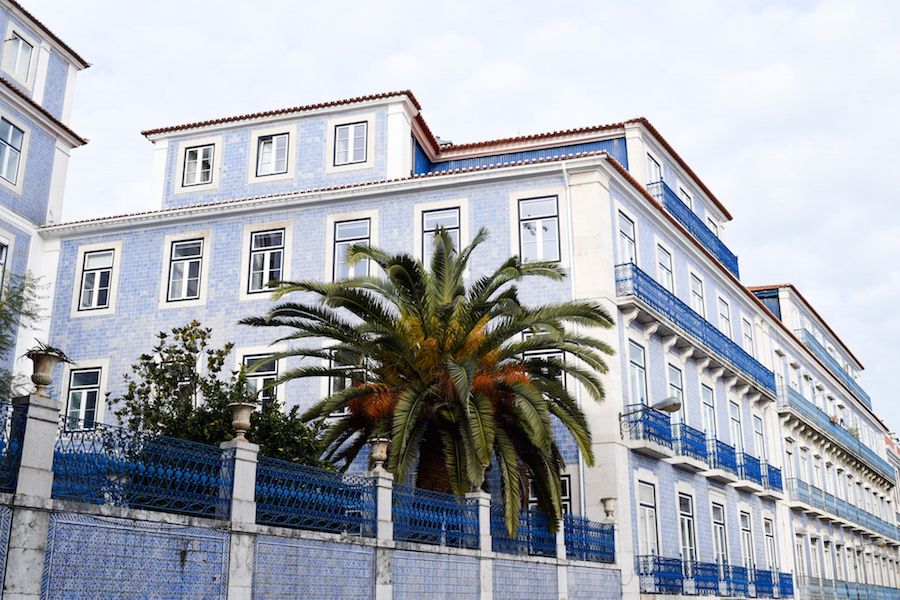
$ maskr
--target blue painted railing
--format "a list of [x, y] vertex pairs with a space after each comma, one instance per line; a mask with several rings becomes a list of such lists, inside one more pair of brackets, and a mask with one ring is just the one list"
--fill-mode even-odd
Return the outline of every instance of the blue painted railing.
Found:
[[684, 575], [682, 561], [676, 558], [668, 558], [655, 555], [636, 556], [636, 566], [639, 578], [640, 592], [654, 594], [682, 594], [684, 589]]
[[791, 499], [803, 502], [839, 517], [856, 523], [895, 540], [900, 540], [900, 527], [849, 503], [799, 479], [793, 478], [788, 480], [787, 485], [788, 494]]
[[636, 565], [641, 593], [674, 595], [771, 598], [775, 597], [784, 598], [793, 597], [793, 579], [791, 574], [768, 570], [750, 569], [742, 566], [694, 561], [683, 561], [677, 558], [670, 558], [653, 555], [636, 556]]
[[735, 597], [745, 597], [749, 596], [750, 588], [750, 583], [749, 572], [746, 567], [733, 565], [729, 565], [726, 573], [728, 588], [728, 595]]
[[0, 402], [0, 492], [14, 492], [16, 488], [18, 472], [21, 458], [22, 444], [27, 407], [16, 407], [8, 401]]
[[549, 531], [547, 515], [534, 510], [522, 509], [520, 513], [518, 529], [515, 536], [509, 535], [506, 525], [504, 507], [499, 504], [492, 504], [491, 509], [491, 519], [492, 551], [514, 554], [552, 557], [556, 557], [556, 536]]
[[765, 473], [764, 484], [766, 488], [781, 492], [783, 489], [782, 474], [780, 469], [769, 464], [765, 464]]
[[53, 479], [52, 498], [92, 504], [102, 504], [212, 517], [228, 518], [233, 480], [234, 453], [213, 446], [96, 423], [92, 429], [71, 429], [71, 421], [63, 420], [53, 459]]
[[721, 579], [720, 575], [722, 570], [719, 564], [706, 562], [694, 561], [684, 561], [684, 573], [685, 579], [684, 584], [685, 594], [690, 595], [721, 595], [721, 591], [720, 587]]
[[778, 573], [778, 594], [779, 598], [794, 597], [793, 575], [789, 573]]
[[862, 441], [837, 423], [832, 422], [828, 415], [814, 404], [805, 398], [796, 390], [789, 386], [782, 386], [779, 390], [779, 404], [793, 409], [818, 430], [823, 432], [849, 452], [869, 466], [891, 482], [895, 481], [894, 471], [890, 464], [861, 442]]
[[704, 433], [683, 423], [677, 423], [672, 426], [673, 433], [674, 447], [677, 454], [690, 457], [703, 462], [707, 462], [707, 447], [705, 435]]
[[845, 581], [811, 577], [798, 577], [795, 584], [802, 597], [826, 600], [900, 600], [900, 589], [884, 586]]
[[615, 266], [617, 296], [633, 296], [643, 301], [651, 308], [683, 331], [720, 356], [763, 388], [775, 394], [776, 390], [774, 374], [766, 368], [737, 344], [634, 264], [623, 264]]
[[610, 523], [598, 523], [583, 517], [569, 514], [564, 514], [564, 534], [567, 558], [578, 560], [606, 563], [615, 563], [615, 537], [614, 526]]
[[257, 467], [256, 484], [256, 522], [260, 524], [373, 537], [376, 531], [376, 492], [374, 480], [369, 477], [333, 472], [266, 457], [260, 457]]
[[872, 407], [871, 400], [869, 396], [852, 376], [843, 369], [837, 361], [815, 337], [812, 333], [805, 329], [798, 330], [801, 338], [808, 348], [823, 362], [828, 366], [833, 375], [843, 382], [858, 399], [870, 408]]
[[669, 448], [673, 447], [672, 427], [669, 416], [665, 413], [642, 404], [626, 405], [623, 415], [624, 423], [631, 439], [651, 441]]
[[478, 503], [476, 499], [463, 497], [420, 489], [407, 485], [395, 483], [393, 487], [392, 504], [393, 531], [395, 540], [473, 549], [477, 549], [479, 545]]
[[752, 456], [742, 451], [739, 455], [738, 471], [739, 475], [742, 479], [748, 480], [761, 486], [763, 484], [761, 464], [758, 458]]
[[708, 448], [709, 463], [712, 468], [716, 468], [724, 470], [738, 476], [738, 466], [735, 448], [716, 439], [707, 440]]
[[775, 594], [775, 573], [769, 570], [754, 569], [753, 579], [755, 594], [756, 598], [772, 598]]
[[648, 184], [647, 189], [660, 203], [664, 205], [673, 216], [705, 247], [713, 254], [720, 263], [737, 277], [739, 277], [738, 259], [728, 248], [684, 202], [677, 195], [665, 182], [659, 181]]

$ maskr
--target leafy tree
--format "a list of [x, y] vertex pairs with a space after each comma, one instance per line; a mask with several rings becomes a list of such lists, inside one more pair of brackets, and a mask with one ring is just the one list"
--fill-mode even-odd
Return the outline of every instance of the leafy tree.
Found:
[[[499, 470], [508, 529], [515, 532], [529, 479], [554, 529], [560, 516], [560, 473], [564, 466], [551, 423], [556, 419], [572, 434], [588, 464], [593, 463], [591, 436], [583, 411], [561, 380], [564, 375], [578, 382], [597, 401], [605, 395], [598, 374], [607, 370], [603, 355], [612, 353], [611, 347], [579, 329], [611, 327], [611, 318], [597, 302], [575, 301], [527, 306], [520, 302], [517, 283], [530, 278], [561, 281], [565, 274], [556, 262], [524, 262], [517, 257], [508, 258], [493, 272], [466, 285], [471, 253], [488, 237], [482, 229], [468, 247], [458, 251], [446, 231], [436, 235], [430, 269], [410, 256], [358, 244], [348, 249], [350, 262], [369, 260], [381, 268], [385, 277], [367, 276], [327, 283], [312, 281], [282, 283], [276, 294], [276, 300], [289, 295], [298, 299], [276, 304], [266, 316], [244, 319], [246, 325], [292, 329], [281, 339], [302, 342], [327, 340], [328, 347], [300, 344], [282, 355], [321, 359], [286, 372], [280, 380], [346, 376], [347, 368], [365, 374], [361, 381], [325, 397], [304, 414], [304, 419], [328, 423], [325, 438], [329, 457], [352, 461], [372, 436], [388, 435], [391, 440], [388, 468], [400, 482], [416, 469], [418, 487], [461, 494], [481, 487], [492, 460]], [[563, 352], [567, 359], [547, 357], [547, 352]], [[347, 416], [327, 418], [345, 408]]]
[[29, 326], [42, 318], [38, 303], [40, 286], [38, 280], [30, 272], [23, 275], [9, 275], [5, 286], [0, 292], [0, 366], [0, 398], [7, 398], [27, 392], [28, 381], [14, 377], [11, 371], [6, 367], [15, 349], [16, 337], [21, 328]]
[[[246, 391], [246, 375], [242, 372], [225, 372], [225, 361], [234, 347], [230, 342], [219, 348], [210, 347], [211, 330], [195, 320], [187, 325], [173, 328], [170, 333], [157, 333], [157, 342], [150, 353], [141, 355], [125, 376], [126, 392], [113, 400], [116, 416], [129, 427], [163, 435], [215, 445], [233, 437], [232, 412], [227, 404], [242, 400]], [[315, 466], [328, 466], [320, 460], [323, 451], [319, 426], [310, 427], [301, 420], [296, 406], [285, 413], [277, 400], [264, 399], [259, 409], [252, 414], [248, 439], [258, 444], [262, 455]], [[202, 359], [205, 369], [197, 369]]]

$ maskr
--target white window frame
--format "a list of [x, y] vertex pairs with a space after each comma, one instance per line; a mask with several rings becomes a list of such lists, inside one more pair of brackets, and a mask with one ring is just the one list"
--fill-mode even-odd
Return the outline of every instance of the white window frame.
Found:
[[[719, 427], [717, 422], [718, 414], [716, 403], [716, 389], [714, 383], [701, 380], [700, 385], [701, 414], [704, 433], [707, 439], [717, 439]], [[711, 403], [707, 403], [703, 393], [704, 388], [710, 390], [711, 394]], [[712, 431], [707, 431], [707, 422], [711, 427]]]
[[680, 184], [678, 187], [678, 194], [679, 198], [689, 209], [693, 211], [693, 194], [688, 190], [686, 186]]
[[[378, 246], [379, 224], [379, 214], [377, 210], [367, 210], [328, 215], [326, 219], [326, 248], [323, 275], [324, 281], [333, 281], [335, 270], [335, 241], [336, 223], [368, 219], [370, 228], [369, 233], [369, 246]], [[375, 275], [378, 267], [370, 261], [369, 266], [369, 275]]]
[[[731, 399], [728, 406], [729, 428], [730, 441], [736, 452], [741, 453], [745, 451], [743, 424], [743, 416], [741, 404], [738, 400]], [[737, 408], [736, 419], [732, 408]]]
[[[522, 243], [522, 230], [525, 223], [538, 223], [542, 224], [546, 221], [556, 221], [557, 253], [556, 257], [537, 256], [531, 262], [539, 262], [543, 261], [560, 262], [563, 256], [562, 245], [562, 228], [560, 220], [560, 201], [559, 196], [541, 196], [520, 198], [517, 203], [517, 214], [518, 228], [517, 226], [518, 250], [516, 255], [525, 261]], [[531, 201], [548, 201], [553, 200], [555, 207], [554, 213], [538, 217], [522, 218], [522, 204]], [[537, 244], [538, 251], [541, 255], [543, 250], [542, 237], [542, 229], [538, 227]]]
[[666, 363], [667, 396], [674, 396], [679, 398], [681, 406], [677, 411], [670, 413], [670, 419], [673, 424], [685, 422], [687, 412], [685, 390], [685, 385], [684, 370], [681, 366], [670, 363]]
[[[656, 478], [648, 478], [636, 472], [635, 477], [635, 497], [637, 501], [638, 523], [638, 547], [640, 555], [660, 555], [661, 546], [659, 536], [660, 532], [659, 521], [659, 486]], [[640, 493], [642, 486], [648, 486], [653, 492], [653, 505], [647, 504], [641, 501]], [[653, 540], [649, 537], [651, 532], [645, 529], [645, 525], [649, 525], [650, 521], [645, 518], [645, 512], [649, 514], [652, 510]], [[647, 548], [641, 548], [644, 544]]]
[[106, 411], [106, 394], [108, 390], [108, 377], [110, 369], [109, 359], [104, 358], [100, 359], [78, 359], [77, 364], [64, 364], [61, 382], [65, 389], [65, 400], [60, 408], [60, 416], [64, 418], [67, 425], [70, 397], [71, 375], [73, 371], [100, 369], [100, 375], [97, 401], [95, 411], [94, 423], [105, 423]]
[[515, 191], [510, 193], [508, 199], [509, 236], [509, 255], [521, 256], [520, 241], [519, 201], [524, 200], [544, 198], [556, 196], [557, 202], [558, 235], [560, 254], [558, 265], [564, 268], [569, 267], [570, 259], [568, 251], [569, 236], [568, 225], [568, 207], [566, 199], [565, 189], [558, 187], [546, 187]]
[[[724, 566], [729, 564], [730, 552], [728, 537], [728, 530], [727, 521], [728, 509], [726, 499], [718, 495], [710, 497], [710, 517], [712, 537], [713, 561], [719, 565], [720, 569]], [[715, 514], [715, 506], [721, 508], [722, 516], [721, 521], [716, 521]], [[721, 543], [722, 545], [722, 555], [716, 555], [716, 547]], [[723, 538], [722, 540], [717, 540], [717, 531], [721, 531]], [[721, 529], [717, 530], [717, 525], [721, 525]]]
[[[679, 490], [676, 494], [676, 509], [678, 516], [678, 524], [680, 548], [680, 553], [682, 561], [695, 561], [699, 559], [696, 524], [696, 503], [693, 495]], [[681, 502], [682, 498], [688, 499], [690, 503], [690, 512], [684, 512], [681, 507]], [[685, 551], [689, 549], [691, 556], [685, 556]], [[690, 531], [686, 532], [686, 526]], [[690, 539], [685, 539], [686, 535]]]
[[[235, 347], [233, 351], [233, 371], [238, 372], [245, 363], [245, 358], [272, 355], [287, 350], [287, 345], [279, 343], [274, 345], [245, 346]], [[275, 392], [277, 401], [283, 405], [286, 398], [286, 383], [282, 383], [275, 386]], [[285, 367], [286, 359], [282, 358], [277, 360], [277, 365], [278, 373], [282, 374]]]
[[[673, 294], [675, 294], [675, 277], [674, 256], [672, 250], [667, 246], [657, 239], [656, 248], [656, 263], [657, 279], [661, 286]], [[668, 254], [668, 268], [663, 264], [662, 253]]]
[[[718, 330], [730, 339], [732, 339], [733, 333], [733, 329], [731, 305], [727, 299], [720, 294], [717, 294], [716, 298], [716, 326]], [[727, 331], [723, 331], [723, 326], [722, 311], [719, 309], [724, 305], [726, 309], [727, 325]]]
[[709, 230], [718, 238], [720, 237], [720, 225], [717, 220], [707, 214], [706, 219], [706, 225]]
[[[328, 120], [326, 124], [326, 132], [327, 136], [324, 161], [326, 173], [337, 173], [372, 168], [375, 163], [375, 142], [377, 135], [375, 113], [369, 113], [361, 114], [357, 113], [337, 118]], [[366, 123], [366, 154], [365, 161], [342, 164], [336, 164], [336, 132], [338, 127], [357, 123]]]
[[459, 233], [460, 247], [464, 247], [470, 242], [468, 204], [468, 198], [459, 198], [418, 204], [413, 206], [414, 232], [416, 241], [414, 250], [416, 258], [424, 261], [425, 254], [423, 245], [425, 240], [424, 229], [424, 217], [427, 213], [457, 208], [459, 215]]
[[[689, 268], [688, 284], [689, 306], [696, 312], [698, 313], [701, 318], [706, 319], [706, 288], [704, 278], [695, 270]], [[695, 297], [693, 283], [695, 279], [700, 282], [700, 287], [701, 295], [699, 299], [701, 311], [699, 313], [694, 305]]]
[[741, 317], [742, 327], [742, 348], [752, 357], [756, 357], [756, 351], [754, 326], [751, 320], [750, 320], [745, 317]]
[[[117, 302], [119, 278], [121, 273], [122, 255], [122, 240], [114, 241], [97, 243], [79, 246], [77, 251], [71, 303], [70, 318], [78, 318], [104, 316], [115, 314]], [[80, 301], [84, 270], [85, 254], [111, 249], [113, 253], [113, 260], [108, 301], [108, 305], [104, 308], [88, 309], [80, 309]]]
[[[321, 397], [326, 398], [332, 395], [334, 391], [333, 381], [334, 377], [329, 376], [321, 378]], [[345, 408], [330, 414], [327, 418], [331, 419], [350, 415], [349, 406]], [[323, 349], [329, 352], [329, 357], [323, 362], [322, 366], [326, 368], [333, 368], [333, 357], [332, 348], [326, 347]], [[346, 367], [345, 370], [349, 373], [358, 370], [351, 367]], [[351, 379], [352, 385], [352, 377], [348, 377], [344, 379]]]
[[[648, 185], [661, 181], [664, 181], [665, 176], [663, 162], [655, 156], [651, 152], [647, 151], [646, 154], [647, 182]], [[659, 175], [658, 179], [653, 179], [651, 171], [653, 170], [658, 170]], [[651, 166], [655, 164], [655, 168]]]
[[[205, 229], [204, 231], [186, 232], [168, 235], [164, 239], [163, 243], [159, 301], [159, 308], [164, 309], [169, 309], [186, 307], [201, 306], [206, 304], [208, 282], [210, 278], [213, 253], [213, 248], [211, 242], [211, 231]], [[192, 241], [195, 240], [203, 240], [199, 288], [199, 297], [195, 299], [175, 300], [171, 302], [168, 298], [170, 270], [171, 269], [170, 260], [173, 244], [179, 242]]]
[[[252, 130], [250, 134], [247, 168], [247, 183], [251, 184], [290, 180], [295, 178], [297, 164], [299, 160], [299, 143], [296, 124], [286, 124], [281, 126]], [[282, 173], [275, 173], [264, 175], [258, 175], [258, 165], [260, 140], [265, 137], [283, 135], [288, 135], [287, 150], [287, 158], [286, 171]]]
[[[741, 547], [743, 564], [748, 570], [756, 568], [756, 560], [753, 533], [752, 514], [748, 507], [739, 510], [739, 525], [741, 540]], [[746, 528], [744, 525], [744, 519], [746, 516]]]
[[[33, 90], [36, 77], [38, 57], [41, 50], [41, 44], [33, 37], [23, 30], [24, 29], [15, 25], [10, 18], [7, 26], [2, 49], [2, 56], [0, 56], [0, 69], [15, 81], [30, 91]], [[26, 76], [23, 78], [13, 70], [6, 69], [6, 53], [11, 50], [11, 41], [14, 35], [31, 46], [32, 50], [27, 71]]]
[[[560, 497], [560, 503], [563, 514], [572, 514], [572, 495], [571, 474], [560, 474], [560, 486], [561, 490]], [[534, 491], [530, 480], [528, 490], [529, 491], [528, 502], [529, 509], [539, 509], [538, 499]]]
[[283, 241], [282, 262], [282, 280], [290, 280], [291, 274], [291, 257], [293, 246], [293, 237], [294, 221], [288, 221], [266, 222], [246, 224], [243, 228], [242, 235], [240, 283], [239, 301], [269, 301], [271, 290], [256, 292], [250, 292], [250, 266], [251, 242], [253, 234], [282, 229], [284, 233]]
[[778, 551], [777, 538], [777, 533], [775, 527], [775, 519], [771, 515], [763, 517], [763, 522], [764, 541], [766, 562], [766, 569], [775, 572], [779, 571]]
[[[176, 146], [176, 177], [173, 183], [173, 194], [194, 193], [218, 189], [219, 185], [223, 151], [222, 136], [211, 136], [213, 137], [193, 138], [182, 141]], [[190, 185], [184, 185], [184, 177], [188, 150], [204, 146], [213, 146], [213, 158], [210, 182]]]
[[[628, 339], [626, 344], [627, 350], [627, 357], [628, 397], [629, 404], [636, 405], [651, 405], [650, 398], [649, 380], [647, 376], [647, 350], [646, 345], [632, 339]], [[643, 364], [637, 367], [643, 374], [643, 385], [646, 398], [636, 398], [637, 394], [632, 385], [632, 369], [635, 364], [631, 360], [631, 349], [632, 345], [640, 348], [643, 360]]]
[[20, 195], [23, 194], [27, 159], [29, 151], [30, 137], [30, 129], [15, 117], [7, 113], [0, 113], [0, 118], [7, 121], [15, 127], [23, 132], [23, 136], [21, 148], [19, 151], [19, 158], [17, 166], [16, 181], [12, 182], [4, 177], [0, 177], [0, 184]]

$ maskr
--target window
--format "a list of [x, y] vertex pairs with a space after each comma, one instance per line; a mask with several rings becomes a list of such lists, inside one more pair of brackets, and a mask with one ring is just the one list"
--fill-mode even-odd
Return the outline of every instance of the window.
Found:
[[693, 561], [697, 560], [697, 550], [696, 535], [694, 517], [693, 499], [690, 495], [684, 494], [678, 494], [679, 523], [679, 528], [681, 548], [681, 560], [694, 562]]
[[69, 380], [68, 403], [66, 411], [68, 429], [89, 429], [94, 428], [100, 394], [101, 369], [97, 368], [71, 370]]
[[672, 256], [671, 253], [662, 246], [658, 244], [657, 248], [658, 272], [658, 278], [661, 285], [670, 292], [674, 292], [674, 282]]
[[659, 555], [658, 546], [657, 523], [656, 508], [655, 485], [641, 481], [638, 484], [639, 516], [638, 514], [639, 540], [639, 551], [641, 555]]
[[536, 371], [542, 376], [548, 379], [554, 379], [565, 388], [566, 385], [564, 373], [558, 365], [564, 363], [564, 353], [560, 351], [532, 351], [524, 353], [524, 357], [527, 361], [532, 372]]
[[348, 251], [350, 247], [357, 244], [368, 245], [370, 241], [371, 222], [369, 218], [359, 220], [336, 222], [334, 240], [334, 267], [333, 276], [334, 280], [364, 276], [369, 272], [367, 258], [352, 265], [348, 263]]
[[200, 295], [200, 284], [203, 249], [203, 239], [188, 240], [172, 242], [170, 258], [167, 301], [171, 302], [198, 299]]
[[707, 217], [707, 226], [713, 233], [717, 237], [719, 237], [719, 227], [716, 221], [710, 217]]
[[619, 239], [619, 262], [623, 264], [626, 263], [636, 263], [636, 247], [635, 226], [633, 221], [623, 213], [619, 212], [618, 217]]
[[557, 196], [544, 198], [519, 200], [520, 255], [523, 261], [560, 261], [560, 244]]
[[746, 512], [740, 512], [739, 518], [740, 520], [742, 554], [744, 565], [747, 569], [751, 569], [755, 568], [755, 562], [750, 514]]
[[681, 406], [677, 411], [671, 413], [672, 422], [676, 423], [680, 423], [684, 420], [685, 408], [684, 404], [683, 383], [682, 371], [673, 365], [668, 365], [668, 395], [677, 398]]
[[690, 284], [691, 306], [694, 311], [700, 316], [705, 318], [705, 305], [703, 283], [701, 279], [696, 274], [690, 273]]
[[839, 581], [846, 581], [845, 574], [846, 570], [845, 565], [845, 559], [846, 555], [843, 546], [839, 544], [835, 544], [835, 567], [836, 579]]
[[4, 118], [0, 118], [0, 177], [13, 184], [16, 184], [18, 180], [20, 160], [24, 138], [24, 131], [13, 124]]
[[[571, 489], [571, 475], [560, 475], [561, 502], [562, 514], [571, 514], [572, 510]], [[529, 492], [528, 505], [530, 509], [538, 509], [539, 505], [537, 496], [530, 481], [529, 483]]]
[[717, 503], [712, 503], [711, 507], [712, 523], [713, 527], [714, 557], [716, 562], [723, 567], [728, 564], [728, 556], [727, 533], [725, 523], [725, 510], [724, 505]]
[[755, 356], [755, 348], [752, 323], [746, 319], [742, 319], [743, 349], [751, 356]]
[[434, 250], [433, 239], [440, 230], [446, 231], [456, 248], [460, 248], [460, 208], [450, 208], [422, 212], [422, 252], [423, 262], [427, 267], [430, 263]]
[[693, 200], [691, 194], [683, 187], [679, 186], [679, 196], [684, 203], [688, 208], [693, 209]]
[[647, 404], [647, 389], [644, 348], [633, 341], [629, 341], [629, 370], [630, 392], [630, 399], [633, 404]]
[[[329, 353], [329, 361], [328, 368], [331, 370], [337, 370], [342, 373], [330, 376], [328, 380], [328, 396], [341, 392], [349, 388], [358, 386], [363, 384], [365, 380], [365, 371], [358, 366], [346, 364], [351, 360], [348, 358], [342, 358], [337, 350]], [[337, 417], [349, 415], [349, 407], [344, 408], [331, 414], [332, 417]]]
[[809, 452], [807, 448], [801, 448], [799, 456], [799, 477], [801, 481], [809, 482], [810, 481], [809, 477], [810, 473], [809, 466]]
[[260, 403], [273, 401], [277, 400], [277, 391], [274, 384], [278, 376], [278, 362], [270, 355], [251, 355], [243, 357], [242, 364], [246, 370], [247, 388], [256, 395], [257, 399]]
[[803, 579], [806, 575], [806, 567], [804, 538], [798, 534], [795, 538], [795, 565], [798, 579]]
[[718, 299], [718, 327], [720, 331], [731, 339], [732, 333], [730, 314], [730, 307], [727, 301], [720, 297]]
[[741, 419], [741, 410], [739, 405], [732, 400], [729, 404], [729, 412], [731, 428], [731, 441], [737, 453], [743, 452], [743, 437]]
[[701, 388], [702, 413], [704, 432], [707, 439], [715, 439], [717, 436], [716, 414], [714, 392], [712, 388], [704, 384]]
[[[1, 288], [5, 282], [5, 278], [8, 258], [9, 248], [7, 244], [0, 242], [0, 288]], [[2, 288], [0, 290], [0, 296], [2, 296]]]
[[366, 162], [367, 136], [367, 121], [335, 126], [334, 166], [338, 166]]
[[12, 32], [5, 44], [3, 62], [3, 69], [12, 74], [19, 80], [23, 82], [27, 81], [29, 77], [33, 48], [32, 44], [24, 40], [19, 34]]
[[84, 256], [78, 310], [95, 310], [109, 307], [110, 288], [114, 256], [114, 250], [102, 250], [100, 251], [86, 252]]
[[765, 440], [764, 425], [762, 418], [757, 415], [753, 415], [754, 445], [756, 454], [759, 459], [765, 463], [767, 456]]
[[648, 154], [647, 157], [648, 179], [648, 183], [653, 183], [663, 180], [662, 170], [659, 162], [655, 158]]
[[288, 151], [289, 135], [286, 133], [282, 134], [270, 135], [258, 137], [256, 175], [257, 177], [278, 174], [285, 174], [288, 170]]
[[766, 569], [769, 570], [774, 571], [778, 570], [777, 551], [777, 547], [775, 537], [774, 523], [772, 519], [766, 517], [763, 522], [764, 526], [765, 545], [766, 557]]
[[285, 229], [280, 229], [251, 233], [248, 289], [248, 293], [257, 293], [273, 290], [272, 282], [282, 280]]
[[201, 146], [187, 147], [185, 152], [183, 178], [182, 187], [186, 187], [211, 183], [213, 178], [213, 170], [214, 144], [210, 144]]
[[810, 539], [809, 564], [809, 569], [810, 577], [815, 578], [820, 577], [819, 545], [819, 540], [815, 538]]
[[794, 456], [794, 442], [789, 439], [785, 439], [785, 452], [784, 475], [785, 479], [789, 481], [794, 478], [793, 470], [794, 466], [793, 460]]

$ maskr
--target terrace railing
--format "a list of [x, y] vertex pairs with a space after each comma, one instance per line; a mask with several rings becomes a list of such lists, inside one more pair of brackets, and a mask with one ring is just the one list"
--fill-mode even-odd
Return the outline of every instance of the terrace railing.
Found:
[[630, 263], [617, 265], [615, 269], [617, 295], [622, 296], [634, 296], [642, 301], [659, 314], [707, 348], [724, 359], [739, 371], [763, 388], [775, 394], [776, 390], [774, 374], [713, 325], [635, 265]]
[[672, 425], [674, 445], [674, 449], [677, 454], [693, 458], [702, 462], [707, 462], [708, 454], [706, 440], [704, 433], [683, 423], [677, 423]]
[[14, 492], [16, 488], [18, 471], [19, 470], [26, 413], [26, 407], [18, 407], [7, 401], [2, 401], [0, 405], [0, 492]]
[[648, 184], [648, 190], [697, 240], [713, 254], [720, 263], [737, 277], [739, 277], [738, 259], [727, 247], [706, 225], [677, 195], [665, 182], [660, 181]]
[[653, 555], [643, 555], [636, 558], [640, 589], [641, 593], [658, 594], [682, 594], [684, 589], [684, 574], [681, 560]]
[[802, 329], [797, 331], [803, 341], [814, 355], [827, 365], [832, 374], [847, 386], [856, 398], [871, 408], [871, 399], [868, 395], [851, 375], [845, 371], [837, 361], [815, 337], [811, 332], [805, 329]]
[[257, 466], [256, 491], [256, 522], [262, 524], [301, 529], [374, 537], [376, 529], [376, 493], [374, 481], [366, 476], [337, 473], [266, 457], [260, 457]]
[[646, 405], [640, 404], [626, 405], [623, 415], [624, 424], [630, 439], [650, 441], [669, 448], [673, 447], [672, 427], [668, 414], [654, 409]]
[[610, 523], [597, 523], [584, 517], [568, 514], [564, 514], [564, 535], [567, 558], [586, 561], [609, 563], [615, 563], [615, 547], [614, 526]]
[[771, 598], [775, 597], [776, 587], [776, 583], [775, 579], [777, 574], [770, 570], [754, 569], [753, 577], [755, 596], [758, 598]]
[[738, 469], [737, 456], [735, 448], [717, 439], [707, 439], [709, 463], [711, 467], [724, 470], [738, 476]]
[[549, 531], [547, 515], [534, 510], [526, 509], [520, 510], [519, 524], [516, 536], [509, 535], [506, 525], [505, 514], [502, 505], [494, 504], [491, 508], [491, 521], [492, 551], [513, 554], [552, 557], [556, 557], [556, 536]]
[[209, 445], [101, 424], [93, 424], [91, 429], [74, 429], [72, 420], [62, 419], [53, 459], [54, 476], [52, 498], [92, 504], [109, 504], [125, 507], [221, 518], [229, 518], [234, 462], [233, 453]]
[[792, 576], [790, 574], [726, 564], [684, 560], [653, 555], [638, 556], [636, 560], [641, 593], [652, 594], [731, 597], [784, 598], [793, 596]]
[[479, 547], [478, 503], [476, 499], [429, 491], [402, 484], [395, 483], [393, 487], [392, 506], [394, 540], [476, 549]]

